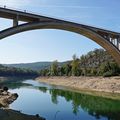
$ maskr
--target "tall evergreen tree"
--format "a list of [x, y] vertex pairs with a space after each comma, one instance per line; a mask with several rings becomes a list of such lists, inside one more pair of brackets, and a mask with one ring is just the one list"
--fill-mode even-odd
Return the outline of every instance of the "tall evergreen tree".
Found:
[[58, 63], [56, 59], [52, 64], [50, 68], [50, 74], [53, 76], [57, 76], [58, 74]]
[[79, 76], [79, 60], [74, 53], [73, 57], [72, 66], [72, 75], [75, 76]]

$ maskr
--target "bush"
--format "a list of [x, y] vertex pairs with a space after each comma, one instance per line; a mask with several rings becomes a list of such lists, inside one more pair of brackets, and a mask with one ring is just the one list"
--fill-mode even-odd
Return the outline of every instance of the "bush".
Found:
[[102, 64], [101, 65], [99, 70], [99, 74], [105, 76], [103, 77], [107, 77], [119, 75], [120, 71], [120, 69], [119, 65], [118, 65], [114, 62], [106, 62]]
[[112, 72], [110, 71], [103, 73], [103, 77], [111, 77], [112, 76]]
[[92, 70], [91, 68], [91, 74], [92, 76], [96, 76], [97, 74], [97, 70], [93, 68]]
[[113, 72], [115, 71], [110, 70], [112, 71], [108, 71], [104, 73], [103, 72], [103, 77], [107, 77], [116, 76], [120, 74]]
[[3, 90], [7, 92], [8, 91], [8, 87], [4, 86], [6, 87], [3, 87]]

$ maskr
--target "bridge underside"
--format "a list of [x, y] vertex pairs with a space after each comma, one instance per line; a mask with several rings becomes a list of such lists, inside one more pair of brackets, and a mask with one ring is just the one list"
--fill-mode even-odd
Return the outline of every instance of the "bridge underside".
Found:
[[[31, 30], [40, 29], [58, 29], [65, 30], [77, 33], [86, 37], [96, 42], [97, 43], [109, 52], [120, 66], [120, 33], [118, 33], [102, 29], [85, 25], [75, 23], [62, 20], [40, 16], [27, 13], [25, 13], [17, 11], [13, 11], [14, 10], [9, 11], [9, 9], [7, 9], [4, 13], [4, 9], [3, 8], [1, 14], [0, 12], [0, 17], [6, 18], [9, 19], [13, 19], [13, 27], [0, 31], [0, 40], [1, 40], [6, 37], [22, 32]], [[26, 22], [28, 22], [24, 24], [20, 25], [19, 26], [19, 22], [20, 20]], [[1, 12], [1, 7], [0, 10]], [[12, 13], [11, 12], [12, 11]]]

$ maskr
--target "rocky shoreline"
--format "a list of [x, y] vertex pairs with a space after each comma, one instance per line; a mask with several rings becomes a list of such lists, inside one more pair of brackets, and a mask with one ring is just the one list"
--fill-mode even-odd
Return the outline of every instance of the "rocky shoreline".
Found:
[[38, 115], [28, 115], [24, 114], [19, 111], [11, 110], [9, 108], [9, 104], [10, 104], [15, 101], [18, 97], [18, 94], [16, 93], [11, 93], [9, 92], [7, 87], [0, 87], [0, 120], [45, 120], [45, 119], [41, 117], [37, 114]]
[[3, 89], [1, 86], [0, 91], [0, 107], [8, 107], [9, 105], [10, 104], [15, 101], [18, 97], [18, 94], [16, 93], [11, 93], [9, 92], [7, 87], [3, 87]]

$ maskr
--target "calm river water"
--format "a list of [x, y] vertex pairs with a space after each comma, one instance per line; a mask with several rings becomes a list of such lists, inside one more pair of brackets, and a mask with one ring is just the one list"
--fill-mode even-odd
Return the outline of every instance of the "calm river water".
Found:
[[53, 86], [37, 82], [32, 79], [25, 79], [20, 81], [8, 82], [6, 83], [12, 93], [13, 92], [18, 93], [19, 96], [17, 100], [10, 105], [10, 108], [15, 110], [19, 110], [23, 113], [33, 115], [38, 114], [48, 120], [120, 120], [120, 100], [114, 100], [105, 98], [82, 94], [74, 92], [68, 91], [63, 88]]

